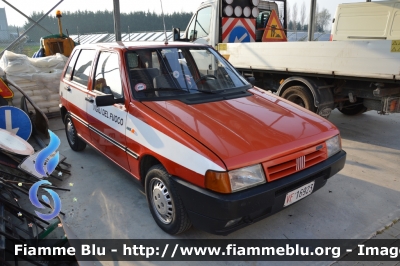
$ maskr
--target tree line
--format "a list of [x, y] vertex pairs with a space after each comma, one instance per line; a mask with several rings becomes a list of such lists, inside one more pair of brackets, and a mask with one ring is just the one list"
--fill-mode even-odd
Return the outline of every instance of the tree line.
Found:
[[[308, 31], [308, 24], [305, 24], [306, 18], [307, 17], [305, 4], [304, 0], [300, 8], [300, 10], [296, 2], [291, 6], [287, 6], [287, 13], [288, 21], [287, 19], [288, 26], [288, 30], [297, 31]], [[331, 15], [327, 9], [325, 8], [320, 9], [318, 2], [316, 7], [315, 22], [315, 30], [319, 32], [323, 32], [329, 24], [331, 19]]]
[[[64, 34], [66, 34], [68, 29], [69, 35], [95, 33], [114, 33], [114, 26], [113, 11], [95, 11], [97, 12], [87, 11], [64, 12], [61, 19]], [[154, 31], [163, 29], [162, 15], [154, 12], [135, 11], [137, 12], [125, 13], [121, 13], [120, 18], [122, 32]], [[185, 12], [175, 12], [170, 14], [165, 14], [165, 19], [166, 29], [171, 30], [173, 26], [185, 29], [193, 13]], [[58, 26], [58, 19], [54, 16], [46, 16], [39, 24], [54, 34], [59, 33]], [[49, 33], [36, 26], [28, 34], [30, 41], [37, 42], [39, 41], [41, 37], [49, 35]], [[44, 12], [34, 12], [29, 16], [36, 21], [44, 15]], [[33, 24], [30, 22], [26, 22], [23, 26], [24, 30], [18, 30], [21, 33]]]
[[[94, 12], [85, 10], [72, 12], [68, 11], [63, 13], [62, 22], [64, 35], [68, 32], [71, 35], [78, 34], [101, 33], [114, 33], [114, 28], [113, 11], [98, 11]], [[128, 13], [121, 13], [121, 31], [126, 33], [131, 32], [163, 30], [162, 15], [154, 12], [137, 11]], [[300, 7], [295, 3], [291, 6], [287, 6], [288, 30], [295, 31], [308, 31], [308, 24], [305, 23], [307, 18], [305, 2], [304, 1]], [[186, 12], [175, 12], [170, 14], [165, 14], [166, 29], [169, 30], [173, 27], [178, 27], [184, 30], [193, 14]], [[329, 24], [332, 16], [326, 8], [320, 9], [317, 3], [316, 12], [316, 31], [323, 32]], [[56, 17], [51, 15], [44, 18], [40, 23], [45, 28], [54, 34], [58, 34], [58, 21]], [[30, 41], [34, 42], [38, 42], [42, 37], [50, 34], [36, 25], [28, 34]], [[44, 12], [34, 12], [29, 16], [36, 21], [44, 15]], [[20, 27], [18, 30], [20, 34], [33, 24], [27, 21], [24, 25], [22, 30]], [[15, 28], [15, 26], [9, 26], [9, 29]]]

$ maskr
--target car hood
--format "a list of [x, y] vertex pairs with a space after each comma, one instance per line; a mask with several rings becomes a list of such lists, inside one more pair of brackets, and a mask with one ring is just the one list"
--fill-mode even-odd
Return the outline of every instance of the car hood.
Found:
[[254, 95], [246, 97], [220, 101], [189, 105], [177, 100], [165, 101], [142, 102], [148, 107], [184, 131], [213, 152], [223, 161], [228, 170], [235, 169], [281, 157], [319, 143], [339, 133], [336, 127], [325, 119], [272, 94], [259, 92], [251, 89]]

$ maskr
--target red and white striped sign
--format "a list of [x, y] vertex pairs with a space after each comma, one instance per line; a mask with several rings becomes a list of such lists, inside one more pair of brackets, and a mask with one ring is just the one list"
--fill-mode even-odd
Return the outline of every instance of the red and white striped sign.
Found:
[[222, 43], [245, 42], [255, 42], [256, 34], [255, 36], [256, 21], [255, 19], [243, 18], [231, 18], [223, 17], [222, 20]]

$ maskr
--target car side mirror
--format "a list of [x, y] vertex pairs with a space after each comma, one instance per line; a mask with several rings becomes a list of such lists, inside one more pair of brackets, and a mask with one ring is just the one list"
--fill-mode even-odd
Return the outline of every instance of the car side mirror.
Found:
[[109, 94], [105, 95], [100, 95], [96, 96], [95, 100], [96, 104], [96, 106], [110, 106], [115, 104], [116, 103], [124, 103], [124, 98], [115, 99], [113, 95], [112, 94]]
[[247, 77], [246, 79], [250, 84], [254, 86], [255, 84], [255, 78], [253, 77]]
[[181, 41], [180, 34], [180, 28], [173, 28], [173, 41]]

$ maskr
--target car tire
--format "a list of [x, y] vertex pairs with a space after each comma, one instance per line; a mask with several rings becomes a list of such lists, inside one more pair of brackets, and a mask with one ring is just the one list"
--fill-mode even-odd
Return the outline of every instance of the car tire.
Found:
[[145, 190], [147, 199], [152, 216], [160, 228], [167, 233], [173, 235], [179, 234], [187, 230], [191, 227], [191, 222], [188, 216], [176, 189], [170, 180], [170, 176], [163, 166], [160, 164], [150, 168], [145, 177]]
[[292, 86], [285, 90], [281, 96], [282, 97], [300, 106], [313, 112], [316, 112], [316, 108], [314, 104], [314, 100], [313, 96], [310, 91], [310, 90], [303, 86]]
[[71, 117], [69, 114], [67, 114], [64, 120], [65, 128], [66, 135], [68, 143], [72, 150], [77, 151], [82, 151], [85, 149], [86, 145], [86, 143], [81, 139], [80, 139], [78, 135], [75, 127]]
[[352, 105], [350, 102], [346, 101], [341, 109], [337, 109], [343, 114], [349, 116], [354, 116], [359, 115], [367, 111], [369, 109], [363, 105], [363, 101], [358, 99], [356, 103]]

